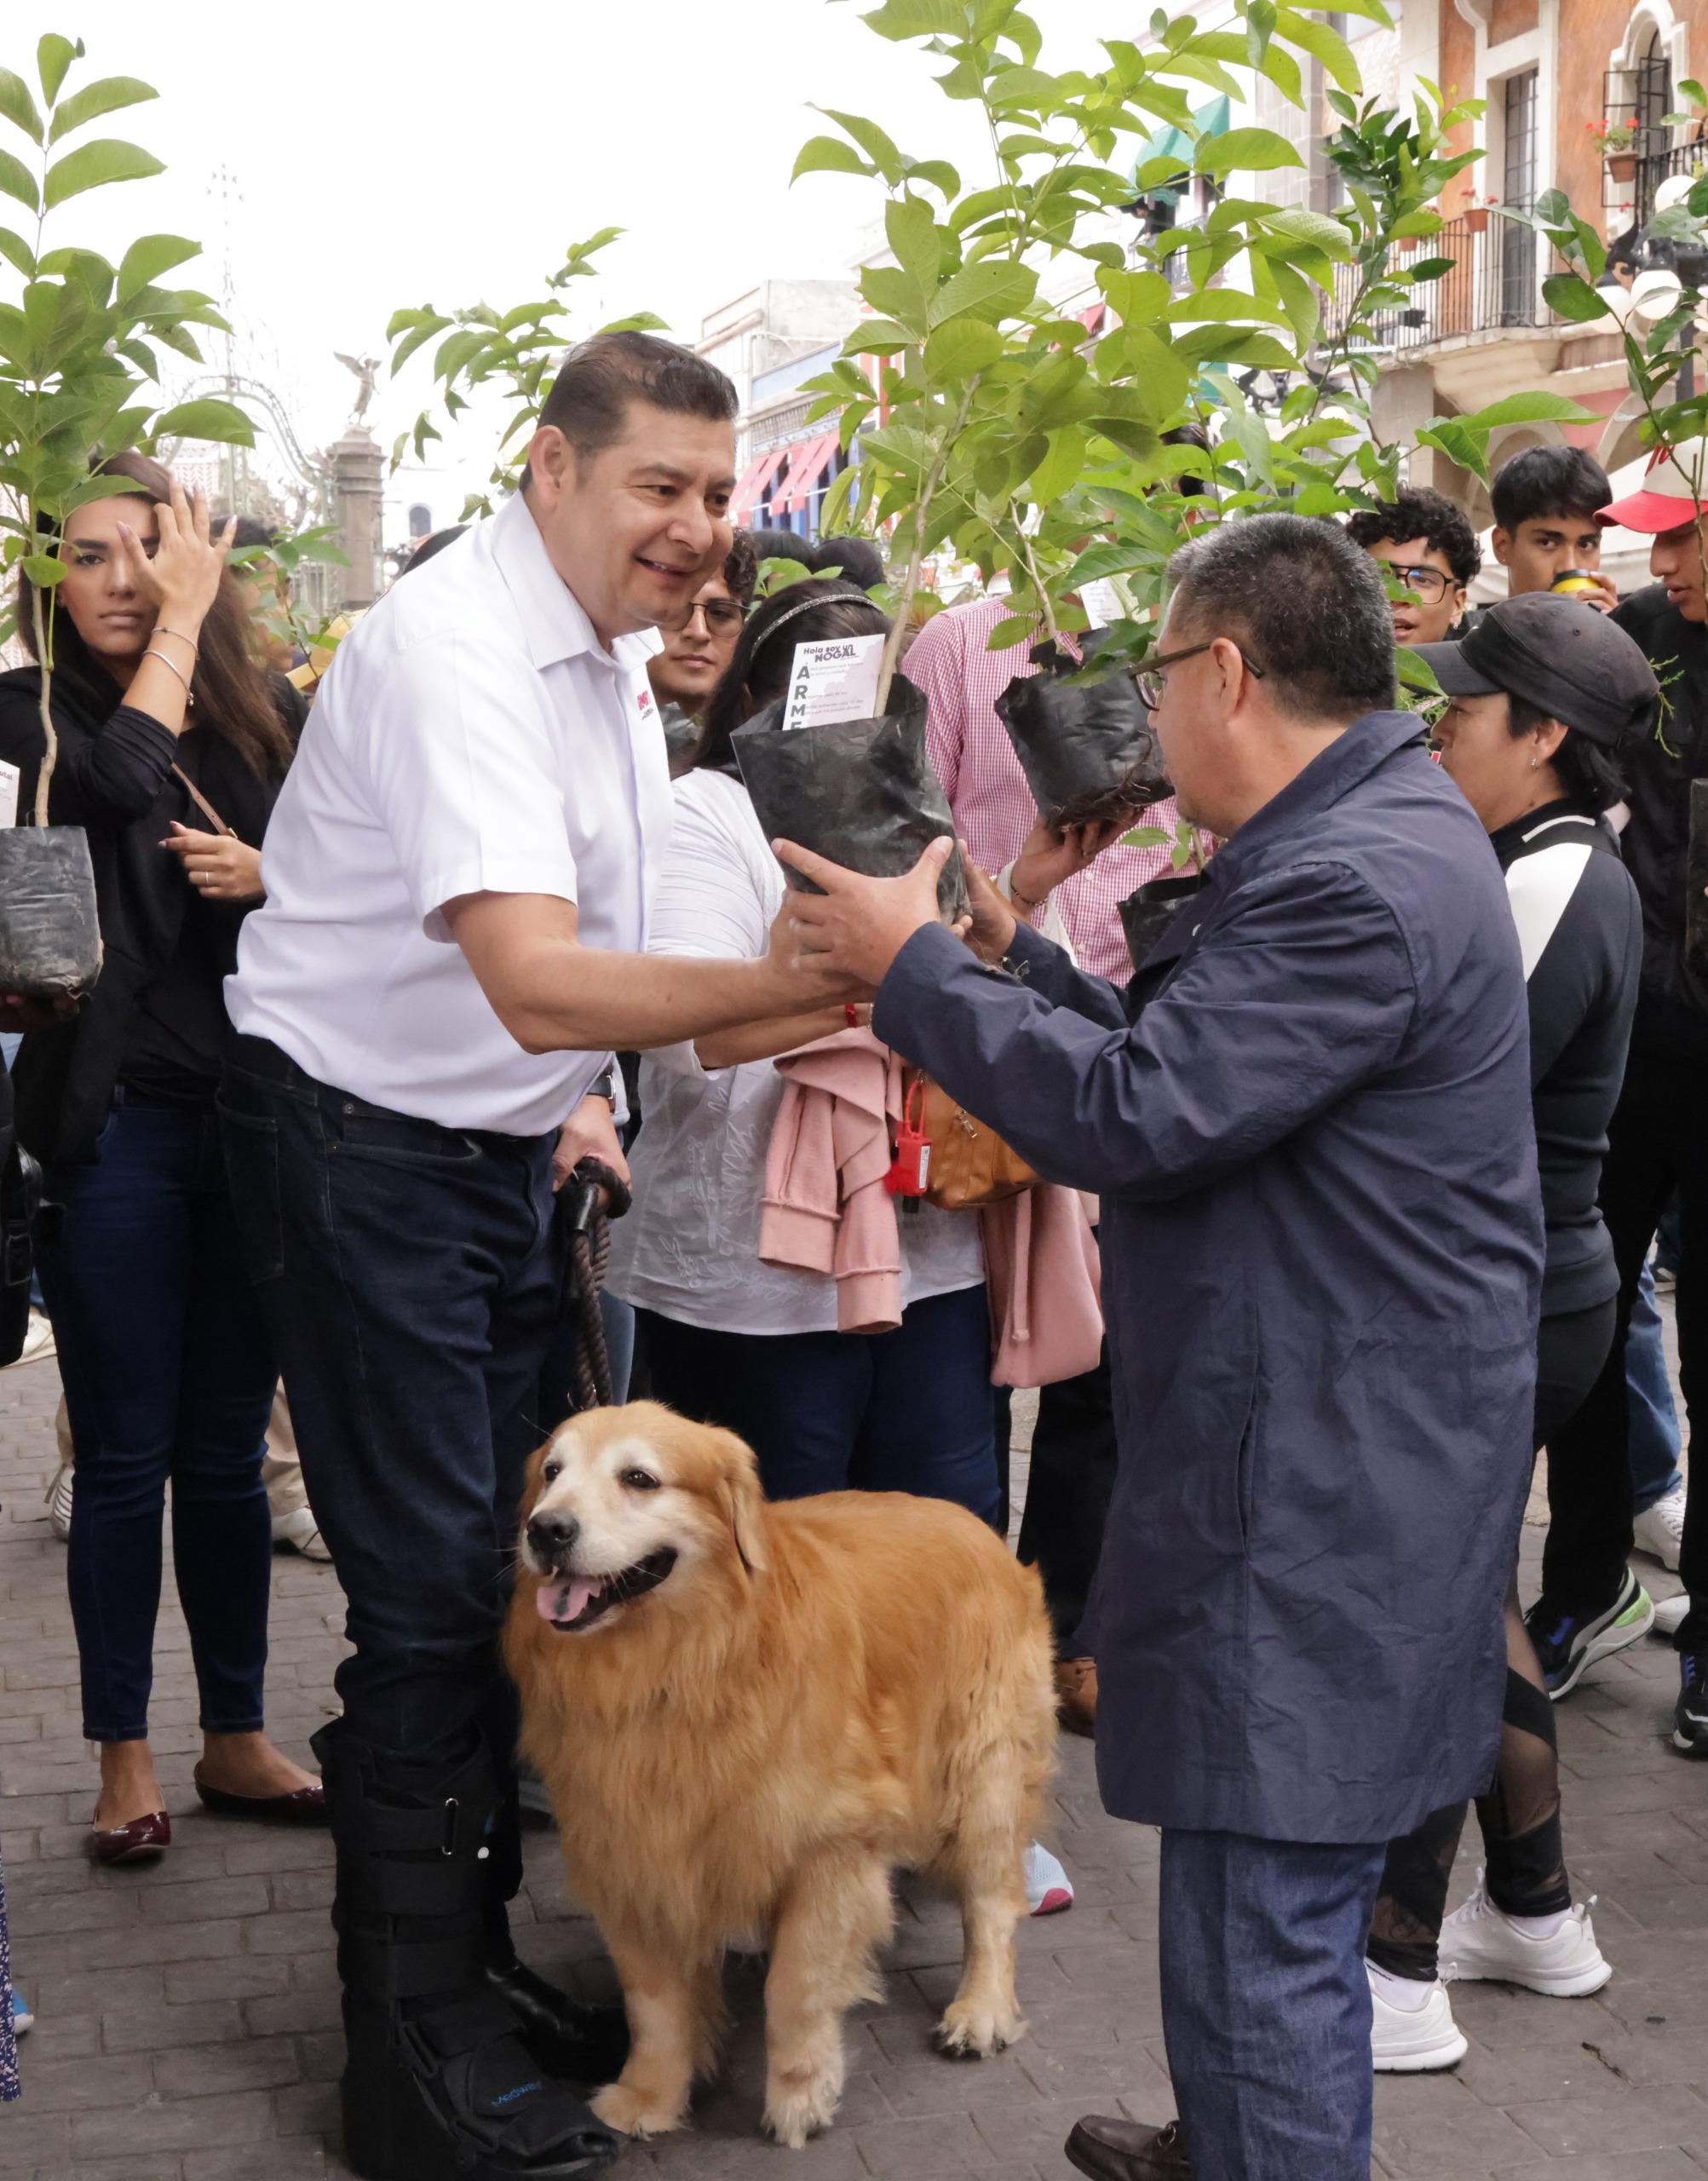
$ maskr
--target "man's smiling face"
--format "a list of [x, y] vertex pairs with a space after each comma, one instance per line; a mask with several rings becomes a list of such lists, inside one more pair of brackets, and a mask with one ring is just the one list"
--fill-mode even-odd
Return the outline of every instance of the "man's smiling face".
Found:
[[620, 437], [591, 456], [579, 455], [555, 427], [542, 427], [531, 448], [528, 502], [554, 566], [592, 621], [601, 642], [648, 627], [683, 627], [702, 585], [722, 568], [733, 539], [728, 508], [735, 481], [733, 425], [660, 409], [641, 399], [627, 404]]

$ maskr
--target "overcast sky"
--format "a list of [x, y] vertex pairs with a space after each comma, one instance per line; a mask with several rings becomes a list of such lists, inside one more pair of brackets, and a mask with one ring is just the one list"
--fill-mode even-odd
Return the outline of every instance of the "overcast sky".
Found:
[[[989, 163], [969, 108], [945, 101], [931, 80], [940, 62], [875, 37], [842, 0], [772, 0], [762, 8], [688, 4], [687, 0], [507, 0], [501, 5], [295, 0], [279, 7], [184, 1], [144, 9], [130, 0], [10, 0], [0, 34], [0, 60], [34, 83], [34, 39], [49, 27], [83, 39], [90, 54], [69, 80], [131, 73], [153, 84], [161, 98], [95, 124], [88, 133], [128, 135], [167, 162], [164, 176], [75, 199], [54, 216], [49, 236], [110, 250], [140, 232], [170, 231], [203, 241], [207, 256], [181, 275], [219, 294], [229, 275], [242, 365], [275, 385], [310, 448], [338, 436], [354, 388], [332, 353], [384, 354], [384, 325], [396, 307], [532, 301], [569, 243], [609, 224], [627, 230], [579, 293], [583, 328], [637, 308], [653, 308], [692, 341], [704, 314], [765, 276], [842, 278], [882, 199], [877, 185], [834, 175], [787, 181], [798, 145], [823, 129], [814, 104], [870, 115], [914, 156], [949, 156], [969, 176]], [[1122, 35], [1145, 11], [1115, 0], [1033, 0], [1047, 36], [1043, 63], [1061, 68], [1093, 57], [1096, 34]], [[386, 445], [424, 401], [430, 373], [419, 356], [394, 386], [384, 377], [371, 421]]]

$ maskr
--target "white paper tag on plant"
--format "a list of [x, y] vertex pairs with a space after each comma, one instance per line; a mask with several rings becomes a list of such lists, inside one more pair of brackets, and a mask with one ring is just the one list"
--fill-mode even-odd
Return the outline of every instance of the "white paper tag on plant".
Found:
[[20, 774], [19, 767], [0, 760], [0, 828], [9, 828], [16, 826]]
[[873, 717], [885, 635], [882, 630], [870, 635], [800, 643], [796, 647], [782, 723], [784, 728], [798, 728]]

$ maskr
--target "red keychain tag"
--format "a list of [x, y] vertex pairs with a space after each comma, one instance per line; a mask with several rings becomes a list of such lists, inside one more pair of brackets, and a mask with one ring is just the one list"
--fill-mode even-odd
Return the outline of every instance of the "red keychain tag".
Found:
[[[928, 1188], [932, 1145], [922, 1125], [923, 1081], [917, 1077], [909, 1090], [898, 1129], [895, 1157], [884, 1181], [890, 1194], [907, 1199], [923, 1199]], [[917, 1091], [918, 1101], [917, 1114], [914, 1095]]]

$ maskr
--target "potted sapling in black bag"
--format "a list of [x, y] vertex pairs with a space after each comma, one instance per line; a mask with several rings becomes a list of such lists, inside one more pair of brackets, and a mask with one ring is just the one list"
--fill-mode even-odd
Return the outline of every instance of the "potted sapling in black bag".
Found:
[[1086, 639], [1084, 668], [1054, 641], [1040, 644], [1029, 655], [1039, 670], [1034, 676], [1015, 676], [996, 705], [1044, 823], [1055, 832], [1086, 824], [1114, 822], [1165, 797], [1172, 791], [1133, 673], [1121, 667], [1096, 678], [1080, 678], [1087, 669], [1093, 674], [1100, 630]]

